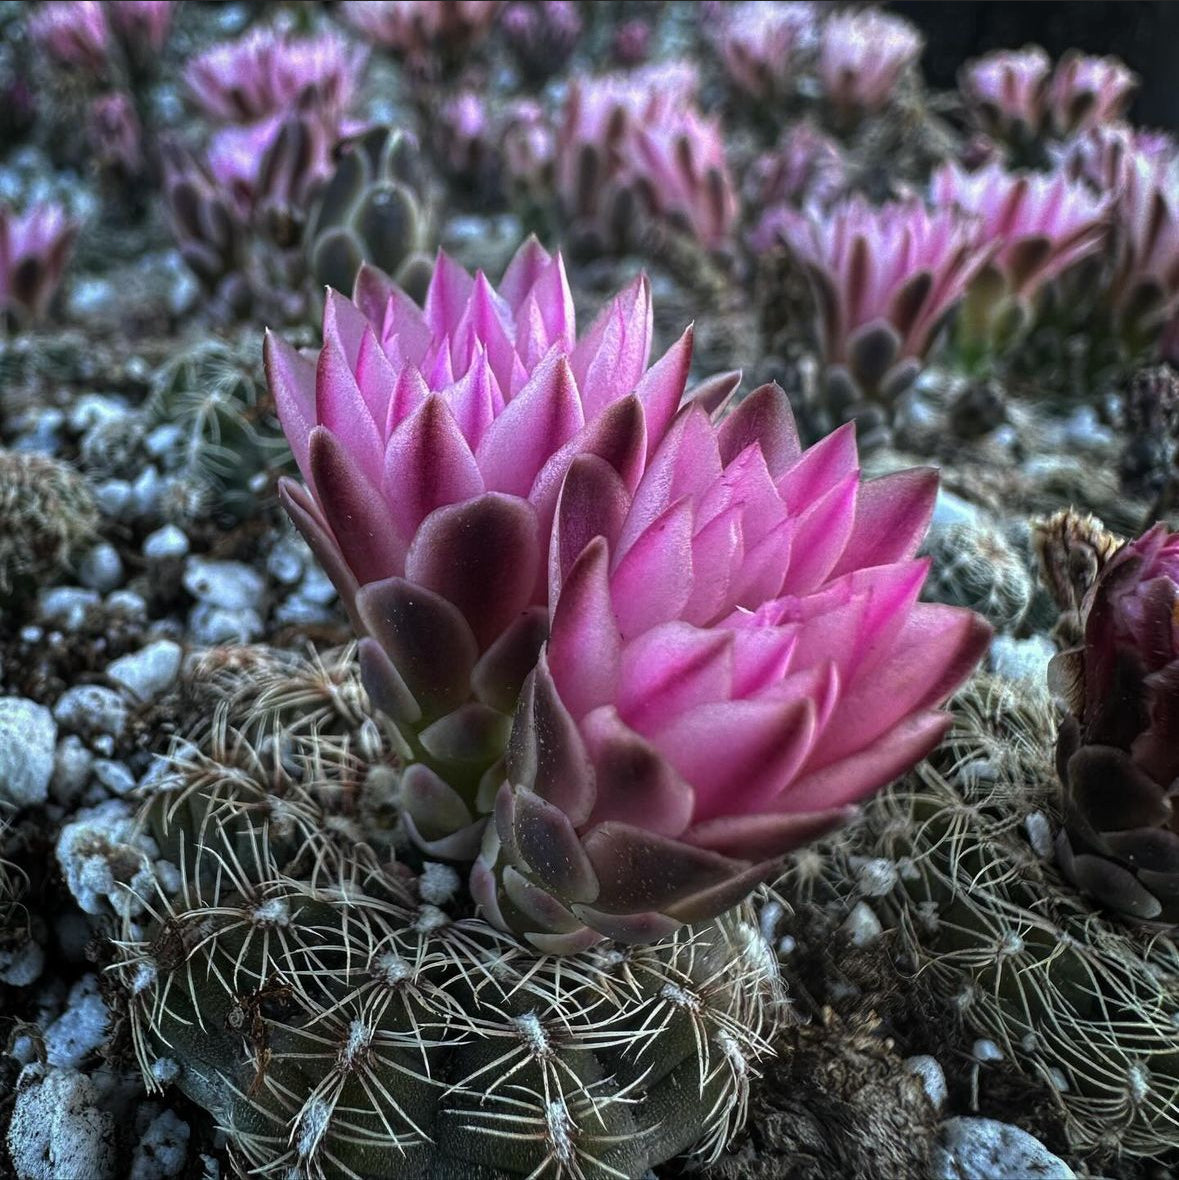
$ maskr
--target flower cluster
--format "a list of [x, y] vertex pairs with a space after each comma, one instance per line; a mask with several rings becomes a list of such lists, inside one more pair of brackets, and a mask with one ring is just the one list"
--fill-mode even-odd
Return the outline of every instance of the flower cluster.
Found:
[[1118, 59], [1087, 56], [1072, 52], [1064, 56], [1053, 71], [1047, 54], [1035, 45], [1018, 51], [1000, 50], [966, 64], [960, 79], [961, 88], [982, 131], [1018, 148], [1024, 148], [1041, 136], [1052, 134], [1063, 138], [1112, 124], [1123, 115], [1136, 88], [1137, 78]]
[[860, 196], [852, 196], [828, 210], [786, 211], [779, 229], [782, 242], [809, 274], [815, 291], [819, 336], [832, 406], [844, 412], [869, 400], [891, 404], [915, 378], [941, 324], [997, 248], [981, 242], [977, 224], [952, 206], [931, 211], [914, 198], [873, 208]]
[[566, 66], [581, 36], [583, 24], [577, 5], [571, 0], [513, 0], [502, 11], [499, 24], [504, 40], [522, 76], [533, 85], [541, 84]]
[[0, 318], [6, 313], [21, 321], [37, 321], [43, 319], [60, 284], [78, 229], [77, 225], [61, 206], [49, 203], [32, 206], [22, 216], [0, 203]]
[[813, 47], [817, 39], [818, 19], [813, 4], [774, 1], [742, 0], [738, 3], [718, 6], [715, 14], [710, 14], [709, 25], [715, 29], [712, 35], [730, 81], [740, 92], [759, 102], [776, 102], [783, 98], [794, 84], [798, 52]]
[[730, 239], [737, 212], [737, 202], [725, 156], [723, 137], [717, 122], [700, 114], [694, 102], [698, 79], [693, 67], [676, 62], [620, 74], [573, 79], [556, 138], [556, 174], [558, 197], [581, 242], [603, 252], [619, 251], [632, 246], [645, 218], [652, 218], [686, 232], [708, 250], [723, 249]]
[[330, 294], [318, 361], [270, 336], [266, 347], [269, 382], [306, 485], [283, 484], [285, 505], [339, 590], [361, 635], [362, 668], [373, 701], [400, 726], [413, 756], [401, 783], [410, 829], [433, 854], [475, 861], [471, 888], [490, 918], [553, 951], [583, 946], [603, 935], [641, 942], [733, 904], [790, 849], [847, 818], [850, 804], [924, 755], [947, 725], [938, 707], [974, 664], [988, 636], [968, 612], [916, 603], [927, 565], [915, 560], [937, 485], [932, 472], [908, 472], [861, 484], [853, 433], [845, 428], [803, 453], [782, 390], [766, 385], [733, 410], [683, 399], [693, 343], [690, 329], [652, 366], [650, 288], [642, 277], [613, 300], [579, 340], [563, 264], [531, 240], [517, 253], [497, 291], [440, 254], [423, 309], [371, 271], [361, 272], [354, 301]]
[[47, 0], [30, 16], [29, 31], [33, 40], [57, 65], [79, 69], [97, 78], [108, 77], [112, 72], [112, 52], [115, 44], [126, 54], [130, 67], [141, 66], [161, 50], [167, 38], [175, 6], [167, 0], [110, 0], [106, 4], [95, 0]]
[[419, 73], [430, 76], [461, 61], [473, 45], [490, 30], [499, 6], [499, 0], [345, 0], [340, 6], [341, 15], [366, 41], [380, 45], [392, 51]]

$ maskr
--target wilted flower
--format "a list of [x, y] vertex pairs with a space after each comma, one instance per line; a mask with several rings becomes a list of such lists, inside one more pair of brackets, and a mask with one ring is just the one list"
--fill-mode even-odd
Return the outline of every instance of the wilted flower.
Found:
[[816, 295], [818, 326], [831, 402], [842, 410], [868, 398], [892, 402], [914, 379], [938, 329], [995, 249], [980, 242], [977, 225], [953, 207], [929, 211], [917, 200], [898, 201], [874, 209], [857, 195], [840, 202], [829, 211], [811, 210], [804, 214], [790, 213], [781, 226], [782, 241], [809, 273]]
[[1111, 57], [1093, 57], [1070, 51], [1059, 62], [1053, 75], [1046, 98], [1052, 126], [1058, 135], [1067, 136], [1115, 122], [1122, 117], [1137, 87], [1137, 76], [1118, 59]]
[[973, 282], [962, 317], [962, 327], [980, 343], [990, 338], [997, 346], [1006, 344], [1030, 322], [1033, 303], [1042, 288], [1077, 262], [1099, 250], [1107, 232], [1112, 195], [1097, 196], [1081, 182], [1070, 180], [1065, 174], [1013, 173], [997, 162], [971, 173], [950, 162], [933, 174], [932, 199], [936, 206], [955, 206], [978, 219], [981, 243], [995, 247], [990, 266]]
[[49, 202], [30, 207], [22, 216], [0, 203], [0, 313], [7, 312], [22, 320], [42, 320], [58, 288], [77, 233], [77, 225], [61, 206]]
[[708, 22], [713, 29], [712, 35], [730, 80], [739, 90], [759, 101], [776, 100], [787, 94], [794, 81], [798, 49], [810, 47], [816, 41], [817, 17], [810, 3], [754, 0], [742, 0], [738, 3], [723, 6], [716, 22]]
[[354, 302], [329, 291], [324, 318], [324, 347], [316, 363], [271, 335], [265, 349], [268, 376], [282, 422], [307, 487], [286, 480], [282, 492], [287, 509], [331, 577], [361, 634], [362, 665], [373, 701], [400, 725], [418, 760], [402, 780], [407, 813], [419, 836], [443, 856], [475, 855], [481, 792], [500, 786], [492, 768], [501, 755], [518, 693], [547, 631], [549, 534], [562, 481], [574, 456], [590, 453], [632, 490], [682, 398], [690, 359], [690, 331], [649, 369], [652, 318], [648, 283], [641, 277], [612, 301], [578, 342], [564, 265], [531, 240], [521, 247], [496, 291], [481, 273], [473, 278], [444, 254], [439, 256], [423, 309], [376, 272], [361, 271]]
[[1028, 144], [1041, 133], [1051, 64], [1048, 54], [1038, 46], [1027, 46], [1019, 51], [999, 50], [967, 63], [960, 75], [960, 88], [982, 130], [989, 135], [1015, 145]]
[[878, 111], [888, 103], [902, 74], [920, 55], [924, 42], [918, 31], [906, 20], [874, 10], [834, 14], [824, 22], [820, 36], [819, 73], [825, 95], [842, 117]]
[[928, 563], [915, 559], [937, 491], [934, 471], [909, 471], [861, 484], [853, 428], [843, 427], [803, 454], [783, 390], [765, 385], [717, 424], [700, 405], [680, 413], [633, 491], [600, 459], [578, 456], [565, 477], [550, 552], [551, 635], [527, 683], [515, 718], [495, 814], [472, 878], [472, 892], [490, 919], [552, 952], [574, 949], [603, 936], [637, 943], [662, 937], [678, 925], [722, 913], [771, 872], [785, 853], [847, 820], [853, 803], [907, 769], [935, 745], [950, 719], [937, 708], [970, 672], [990, 638], [988, 626], [968, 611], [917, 603]]
[[109, 31], [102, 3], [97, 0], [46, 0], [29, 17], [29, 30], [32, 40], [60, 65], [75, 67], [99, 76], [107, 70], [109, 51]]
[[345, 0], [339, 7], [342, 17], [368, 40], [392, 50], [417, 69], [429, 71], [435, 65], [447, 66], [459, 62], [473, 45], [489, 31], [499, 5], [498, 0]]
[[303, 38], [272, 28], [255, 28], [236, 40], [219, 43], [193, 59], [185, 68], [184, 79], [193, 102], [212, 120], [228, 123], [251, 123], [286, 114], [302, 95], [313, 94], [316, 108], [340, 116], [347, 108], [362, 75], [368, 51], [329, 31]]
[[654, 217], [685, 231], [708, 249], [721, 249], [729, 239], [738, 208], [725, 158], [723, 137], [717, 121], [703, 117], [694, 106], [697, 72], [685, 63], [675, 62], [628, 73], [573, 80], [556, 140], [558, 190], [565, 213], [575, 225], [579, 238], [602, 250], [623, 250], [634, 244], [643, 217]]
[[534, 85], [541, 84], [566, 66], [581, 35], [583, 23], [576, 4], [571, 0], [514, 0], [502, 10], [500, 25], [506, 44], [522, 75]]
[[1084, 605], [1084, 645], [1055, 658], [1052, 668], [1053, 683], [1066, 698], [1071, 714], [1061, 725], [1056, 760], [1065, 790], [1065, 828], [1057, 839], [1058, 860], [1065, 873], [1084, 891], [1106, 906], [1132, 918], [1176, 925], [1179, 921], [1179, 829], [1174, 802], [1174, 786], [1179, 773], [1179, 536], [1160, 525], [1123, 548], [1110, 559]]
[[808, 123], [803, 122], [787, 127], [775, 149], [759, 157], [752, 166], [746, 195], [748, 207], [762, 211], [749, 237], [750, 245], [759, 253], [771, 250], [779, 244], [781, 224], [790, 217], [787, 210], [804, 206], [824, 207], [832, 203], [846, 188], [847, 174], [844, 158], [836, 143]]

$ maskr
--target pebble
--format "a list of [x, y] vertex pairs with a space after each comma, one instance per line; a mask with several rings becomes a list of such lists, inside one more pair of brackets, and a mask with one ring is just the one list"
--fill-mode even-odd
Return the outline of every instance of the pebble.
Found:
[[163, 488], [163, 481], [159, 471], [154, 465], [146, 465], [131, 487], [131, 506], [133, 514], [140, 519], [147, 519], [159, 517], [159, 506]]
[[185, 588], [202, 604], [230, 611], [240, 611], [256, 606], [264, 591], [264, 581], [257, 571], [244, 563], [229, 561], [213, 561], [200, 557], [191, 557], [186, 566], [183, 581]]
[[147, 603], [145, 598], [135, 591], [120, 589], [109, 594], [105, 600], [105, 605], [107, 609], [131, 619], [146, 619], [147, 613]]
[[864, 947], [875, 941], [883, 933], [883, 928], [878, 917], [866, 902], [860, 901], [853, 907], [841, 928], [855, 947]]
[[173, 641], [162, 639], [149, 644], [138, 651], [113, 661], [106, 669], [107, 676], [130, 692], [141, 701], [153, 701], [168, 690], [175, 681], [179, 673], [181, 658], [181, 647]]
[[110, 1016], [108, 1009], [100, 993], [97, 977], [89, 973], [74, 984], [70, 991], [65, 1011], [44, 1030], [44, 1043], [49, 1064], [61, 1067], [78, 1067], [89, 1057], [100, 1049], [106, 1038]]
[[96, 426], [127, 417], [130, 412], [129, 407], [122, 400], [101, 394], [85, 394], [76, 399], [70, 411], [68, 420], [71, 431], [80, 434], [87, 432]]
[[100, 597], [96, 590], [65, 586], [43, 591], [38, 600], [38, 616], [42, 622], [61, 628], [67, 632], [75, 631], [83, 625], [88, 611], [100, 604]]
[[268, 574], [276, 581], [283, 585], [293, 586], [303, 576], [306, 563], [306, 548], [293, 537], [283, 537], [273, 545], [267, 557], [266, 566]]
[[54, 706], [53, 715], [62, 727], [88, 738], [99, 734], [117, 738], [122, 733], [129, 712], [126, 703], [118, 693], [111, 689], [96, 685], [77, 685], [65, 691]]
[[53, 715], [44, 706], [20, 697], [0, 697], [0, 798], [18, 807], [39, 805], [47, 800], [50, 781], [53, 775], [57, 728]]
[[194, 607], [189, 617], [189, 629], [191, 638], [196, 644], [211, 646], [227, 643], [251, 643], [261, 638], [265, 629], [261, 616], [252, 608], [227, 609], [203, 602]]
[[111, 794], [119, 796], [126, 794], [135, 788], [137, 784], [136, 779], [125, 763], [106, 759], [99, 759], [94, 762], [93, 767], [94, 776]]
[[975, 1117], [958, 1117], [946, 1121], [941, 1125], [931, 1159], [930, 1172], [931, 1180], [1074, 1180], [1075, 1174], [1061, 1159], [1053, 1154], [1036, 1139], [1019, 1128], [990, 1119]]
[[985, 525], [985, 515], [977, 506], [952, 492], [939, 487], [931, 520], [931, 527], [943, 527], [955, 524], [968, 524], [980, 526]]
[[944, 1072], [936, 1058], [928, 1055], [917, 1055], [904, 1060], [905, 1068], [918, 1077], [926, 1094], [936, 1111], [941, 1111], [949, 1094]]
[[113, 1180], [117, 1173], [116, 1130], [114, 1115], [100, 1109], [99, 1094], [93, 1081], [77, 1071], [32, 1064], [23, 1068], [17, 1083], [17, 1092], [6, 1142], [16, 1174], [24, 1180], [61, 1180], [65, 1177], [85, 1177], [89, 1180]]
[[147, 1128], [134, 1152], [129, 1180], [171, 1180], [181, 1174], [187, 1161], [187, 1147], [191, 1132], [189, 1125], [171, 1110], [163, 1110], [153, 1120]]
[[50, 785], [50, 791], [55, 801], [64, 807], [68, 807], [77, 802], [89, 782], [94, 762], [94, 756], [77, 735], [68, 734], [58, 743], [54, 763], [53, 776]]
[[168, 524], [147, 535], [143, 543], [142, 553], [148, 560], [161, 560], [169, 558], [178, 558], [187, 556], [190, 546], [187, 536], [176, 525]]
[[1035, 635], [1025, 639], [1017, 639], [1007, 635], [998, 634], [992, 640], [988, 654], [988, 663], [992, 672], [1007, 679], [1021, 682], [1042, 692], [1047, 692], [1048, 684], [1047, 676], [1048, 664], [1056, 653], [1055, 645], [1044, 635]]
[[81, 559], [78, 566], [78, 579], [83, 586], [104, 594], [114, 589], [121, 584], [124, 574], [122, 562], [116, 549], [109, 542], [100, 542], [88, 551]]
[[157, 459], [162, 457], [174, 448], [183, 436], [183, 431], [179, 426], [173, 423], [164, 423], [148, 432], [144, 440], [144, 448], [148, 454]]
[[987, 1039], [977, 1039], [972, 1046], [972, 1055], [976, 1061], [983, 1063], [1000, 1061], [1004, 1059], [1004, 1053], [994, 1041]]
[[132, 485], [126, 480], [112, 478], [98, 483], [94, 488], [94, 498], [101, 512], [106, 516], [113, 519], [121, 519], [128, 515], [133, 496]]

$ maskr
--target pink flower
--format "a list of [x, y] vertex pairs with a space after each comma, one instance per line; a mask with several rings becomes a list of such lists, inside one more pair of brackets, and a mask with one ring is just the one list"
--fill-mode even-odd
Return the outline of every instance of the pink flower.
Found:
[[1020, 51], [1000, 50], [968, 63], [960, 74], [960, 88], [985, 133], [1009, 142], [1020, 143], [1031, 141], [1040, 133], [1051, 63], [1045, 51], [1037, 46], [1027, 46]]
[[33, 41], [60, 65], [77, 67], [96, 75], [104, 74], [108, 68], [109, 48], [109, 32], [102, 4], [95, 0], [46, 0], [29, 17], [29, 31]]
[[324, 316], [324, 348], [310, 361], [272, 335], [266, 343], [267, 379], [307, 488], [286, 480], [283, 501], [339, 591], [362, 635], [362, 662], [374, 701], [403, 728], [422, 761], [406, 778], [407, 810], [420, 838], [444, 855], [475, 854], [480, 778], [501, 754], [511, 711], [548, 626], [548, 536], [564, 476], [575, 455], [590, 454], [633, 489], [682, 398], [690, 360], [691, 330], [649, 368], [652, 325], [649, 285], [642, 276], [613, 300], [579, 341], [563, 263], [531, 240], [521, 247], [496, 291], [481, 273], [474, 277], [440, 253], [423, 310], [376, 272], [361, 271], [354, 302], [329, 291]]
[[185, 69], [185, 81], [192, 99], [210, 119], [228, 123], [250, 123], [287, 113], [301, 95], [312, 93], [317, 107], [338, 117], [347, 109], [362, 75], [367, 56], [366, 49], [350, 44], [335, 33], [320, 33], [312, 37], [301, 38], [269, 28], [256, 28], [234, 41], [219, 43], [192, 60]]
[[1071, 51], [1062, 58], [1056, 68], [1047, 95], [1047, 102], [1053, 126], [1058, 135], [1067, 136], [1114, 122], [1122, 117], [1137, 87], [1137, 76], [1116, 58], [1087, 56]]
[[1083, 184], [1068, 179], [1063, 173], [1011, 173], [997, 161], [971, 174], [952, 162], [944, 165], [933, 175], [932, 200], [937, 206], [954, 206], [978, 218], [983, 242], [998, 246], [993, 261], [1005, 278], [1008, 290], [1021, 299], [1033, 299], [1040, 289], [1078, 261], [1096, 252], [1104, 242], [1112, 196], [1096, 196]]
[[778, 245], [783, 224], [790, 220], [789, 209], [807, 205], [822, 207], [829, 205], [847, 186], [847, 172], [843, 156], [835, 142], [803, 121], [787, 128], [774, 151], [761, 155], [753, 164], [746, 196], [748, 207], [763, 211], [749, 236], [750, 246], [759, 253], [770, 251]]
[[130, 96], [120, 90], [96, 97], [90, 105], [87, 132], [88, 141], [94, 156], [102, 167], [112, 170], [128, 179], [140, 176], [144, 167], [141, 123]]
[[956, 305], [995, 249], [979, 241], [978, 226], [955, 209], [928, 210], [917, 200], [898, 201], [874, 209], [858, 196], [844, 200], [829, 211], [791, 212], [782, 225], [782, 241], [809, 272], [816, 292], [823, 355], [828, 368], [828, 385], [840, 387], [840, 400], [857, 401], [862, 395], [892, 401], [913, 380], [946, 314]]
[[900, 76], [920, 56], [924, 43], [917, 30], [906, 20], [874, 10], [837, 14], [828, 18], [821, 29], [819, 73], [825, 95], [844, 118], [853, 113], [869, 113], [880, 110], [889, 102]]
[[489, 31], [499, 5], [498, 0], [345, 0], [339, 7], [344, 20], [371, 42], [380, 44], [419, 65], [432, 56], [460, 57], [475, 42]]
[[763, 386], [716, 424], [700, 405], [680, 412], [634, 489], [592, 456], [575, 458], [565, 478], [550, 549], [551, 633], [517, 710], [494, 817], [472, 876], [472, 892], [489, 918], [551, 952], [575, 949], [603, 936], [640, 943], [726, 910], [776, 867], [782, 855], [847, 820], [855, 802], [906, 770], [936, 744], [950, 720], [938, 707], [972, 670], [990, 638], [986, 624], [967, 611], [917, 602], [928, 562], [916, 559], [937, 490], [934, 471], [909, 471], [861, 484], [853, 428], [844, 427], [802, 453], [786, 397], [777, 386]]
[[573, 79], [557, 139], [557, 185], [563, 208], [576, 227], [580, 238], [603, 250], [626, 250], [642, 227], [635, 222], [640, 214], [675, 224], [709, 249], [721, 249], [730, 238], [738, 207], [725, 156], [722, 133], [717, 122], [700, 115], [693, 102], [698, 79], [695, 69], [685, 63], [674, 62], [622, 74]]
[[0, 203], [0, 312], [9, 311], [19, 318], [34, 321], [43, 319], [58, 288], [77, 233], [77, 223], [57, 204], [44, 203], [31, 208], [22, 216]]
[[724, 6], [713, 36], [730, 81], [741, 91], [759, 101], [784, 97], [795, 78], [797, 51], [817, 41], [817, 18], [813, 5], [806, 3], [754, 0], [743, 0], [739, 3]]
[[570, 0], [514, 0], [502, 10], [500, 25], [506, 44], [522, 74], [532, 83], [541, 83], [566, 67], [581, 35], [583, 24], [577, 5]]

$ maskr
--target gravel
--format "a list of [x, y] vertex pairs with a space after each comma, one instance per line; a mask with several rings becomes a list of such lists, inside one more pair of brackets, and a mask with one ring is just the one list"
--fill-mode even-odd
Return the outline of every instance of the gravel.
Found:
[[0, 701], [0, 798], [18, 807], [38, 805], [46, 801], [54, 770], [57, 725], [51, 712], [42, 705], [20, 697], [2, 697]]
[[930, 1180], [1069, 1180], [1076, 1175], [1061, 1159], [1050, 1152], [1034, 1137], [1018, 1128], [992, 1119], [973, 1117], [961, 1117], [948, 1120], [942, 1124], [931, 1161]]
[[133, 653], [112, 662], [106, 671], [108, 677], [127, 690], [141, 702], [154, 700], [163, 694], [174, 684], [179, 673], [182, 652], [178, 644], [169, 640], [158, 640]]

